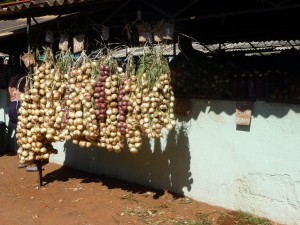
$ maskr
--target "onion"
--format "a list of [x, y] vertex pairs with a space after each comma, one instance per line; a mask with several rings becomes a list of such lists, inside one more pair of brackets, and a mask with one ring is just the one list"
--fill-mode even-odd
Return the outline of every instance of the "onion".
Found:
[[97, 82], [96, 83], [96, 87], [102, 87], [103, 85], [103, 83], [99, 81]]
[[105, 117], [105, 115], [104, 114], [100, 114], [99, 117], [99, 119], [104, 119]]
[[48, 159], [50, 157], [49, 153], [47, 153], [43, 155], [43, 159]]
[[118, 120], [121, 121], [125, 121], [125, 119], [126, 119], [124, 115], [119, 115]]
[[110, 114], [110, 120], [113, 121], [117, 119], [117, 118], [116, 114], [112, 114], [111, 116]]
[[111, 109], [108, 109], [106, 112], [107, 115], [111, 115], [113, 113]]
[[105, 91], [105, 95], [111, 95], [112, 93], [110, 89], [106, 89]]
[[113, 114], [117, 115], [119, 112], [120, 111], [116, 108], [112, 108], [112, 114]]
[[117, 92], [117, 88], [116, 87], [112, 87], [110, 90], [112, 94], [116, 94]]
[[112, 94], [111, 96], [112, 100], [116, 100], [118, 97], [118, 95], [116, 94]]
[[86, 102], [85, 105], [86, 108], [91, 108], [92, 107], [92, 103], [90, 102]]
[[102, 87], [97, 87], [99, 86], [95, 87], [95, 92], [99, 92], [102, 91]]
[[125, 133], [126, 132], [126, 128], [124, 127], [120, 127], [119, 130], [121, 133]]
[[103, 86], [102, 82], [105, 82], [107, 78], [107, 76], [100, 76], [99, 81], [101, 82], [101, 86]]
[[79, 118], [83, 116], [83, 112], [81, 111], [77, 111], [75, 115], [78, 119]]
[[106, 99], [102, 96], [101, 96], [97, 99], [101, 102], [104, 102], [105, 100]]

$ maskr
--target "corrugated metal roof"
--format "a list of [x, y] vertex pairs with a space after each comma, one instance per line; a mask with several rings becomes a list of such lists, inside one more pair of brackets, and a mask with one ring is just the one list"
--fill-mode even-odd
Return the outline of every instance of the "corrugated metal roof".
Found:
[[[229, 52], [238, 51], [256, 51], [258, 52], [263, 50], [278, 51], [286, 50], [294, 48], [298, 50], [300, 50], [300, 40], [270, 40], [272, 41], [260, 42], [255, 41], [251, 42], [247, 42], [229, 43], [224, 43], [221, 45], [221, 49]], [[216, 44], [204, 45], [200, 43], [195, 42], [194, 44], [193, 42], [193, 47], [197, 50], [201, 51], [205, 53], [213, 52], [219, 50], [220, 48], [219, 44]]]
[[30, 1], [22, 1], [15, 3], [10, 4], [6, 4], [0, 5], [0, 16], [8, 16], [16, 13], [25, 11], [31, 9], [39, 9], [48, 7], [59, 6], [67, 5], [76, 4], [87, 2], [91, 2], [95, 0], [32, 0]]
[[[126, 54], [131, 54], [135, 56], [143, 55], [145, 52], [149, 52], [150, 51], [149, 47], [131, 47], [129, 48], [123, 48], [113, 52], [112, 56], [117, 58], [126, 57]], [[174, 53], [174, 46], [171, 44], [167, 44], [169, 45], [163, 45], [163, 47], [159, 46], [161, 48], [163, 49], [163, 54], [172, 56]], [[175, 50], [175, 54], [177, 55], [180, 51], [177, 44], [176, 43]], [[154, 45], [154, 49], [156, 49], [159, 47]]]
[[[268, 50], [271, 52], [281, 51], [290, 49], [294, 48], [300, 51], [300, 40], [274, 40], [276, 41], [258, 42], [247, 42], [229, 43], [225, 43], [221, 45], [222, 49], [228, 52], [248, 52], [250, 51], [258, 53], [263, 50]], [[133, 48], [123, 48], [113, 53], [113, 57], [126, 57], [126, 54], [141, 55], [146, 51], [147, 53], [148, 48], [140, 47], [135, 47]], [[219, 44], [204, 45], [194, 41], [192, 45], [195, 50], [205, 53], [215, 52], [215, 51], [219, 50]], [[174, 55], [174, 45], [164, 45], [163, 50], [163, 55]], [[179, 54], [180, 50], [177, 43], [175, 46], [175, 55]]]
[[[27, 23], [26, 18], [20, 18], [22, 19], [10, 20], [0, 20], [0, 39], [14, 34], [18, 32], [19, 31], [24, 31], [24, 30], [26, 27]], [[35, 19], [39, 24], [53, 20], [58, 16], [50, 16], [36, 17]], [[36, 24], [33, 20], [32, 22], [32, 25]]]

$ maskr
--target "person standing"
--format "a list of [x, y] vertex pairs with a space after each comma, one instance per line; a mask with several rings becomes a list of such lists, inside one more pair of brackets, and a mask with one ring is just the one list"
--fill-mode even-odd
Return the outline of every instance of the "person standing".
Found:
[[[9, 86], [8, 89], [10, 102], [8, 111], [9, 119], [9, 123], [8, 128], [10, 139], [10, 150], [13, 154], [17, 154], [18, 148], [19, 148], [17, 142], [16, 136], [16, 132], [18, 120], [18, 111], [20, 107], [21, 103], [20, 102], [20, 94], [24, 92], [26, 80], [24, 76], [21, 74], [19, 74], [12, 77], [9, 82]], [[35, 165], [28, 166], [24, 163], [20, 163], [17, 167], [22, 168], [26, 167], [27, 172], [28, 171], [37, 171], [37, 169]]]
[[20, 93], [24, 91], [25, 82], [21, 82], [26, 79], [23, 79], [20, 83], [18, 88], [18, 84], [19, 82], [22, 77], [22, 75], [18, 75], [14, 76], [10, 79], [9, 84], [8, 90], [10, 103], [9, 104], [8, 112], [9, 120], [9, 125], [8, 125], [10, 140], [10, 152], [16, 155], [18, 148], [16, 137], [16, 131], [18, 119], [18, 110], [20, 107], [20, 100], [19, 102]]

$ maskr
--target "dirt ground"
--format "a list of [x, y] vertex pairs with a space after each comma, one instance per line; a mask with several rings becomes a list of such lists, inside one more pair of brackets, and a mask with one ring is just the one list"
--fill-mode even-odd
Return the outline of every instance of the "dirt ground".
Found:
[[16, 156], [4, 155], [0, 157], [0, 224], [7, 225], [99, 225], [132, 224], [174, 224], [178, 225], [185, 224], [196, 224], [203, 225], [218, 224], [222, 225], [245, 224], [260, 224], [264, 225], [275, 224], [267, 221], [251, 217], [244, 219], [238, 224], [241, 212], [237, 218], [236, 214], [221, 208], [211, 206], [191, 199], [184, 196], [177, 196], [168, 192], [154, 190], [141, 186], [105, 177], [93, 175], [55, 164], [51, 163], [44, 166], [43, 175], [44, 186], [39, 187], [38, 172], [26, 172], [26, 170], [17, 168], [18, 161]]

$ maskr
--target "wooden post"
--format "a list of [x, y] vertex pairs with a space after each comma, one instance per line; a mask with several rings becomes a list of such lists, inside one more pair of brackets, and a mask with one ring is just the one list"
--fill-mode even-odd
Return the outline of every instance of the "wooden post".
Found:
[[42, 171], [42, 162], [41, 161], [37, 161], [36, 163], [38, 170], [39, 181], [39, 185], [40, 187], [43, 186], [43, 182]]

